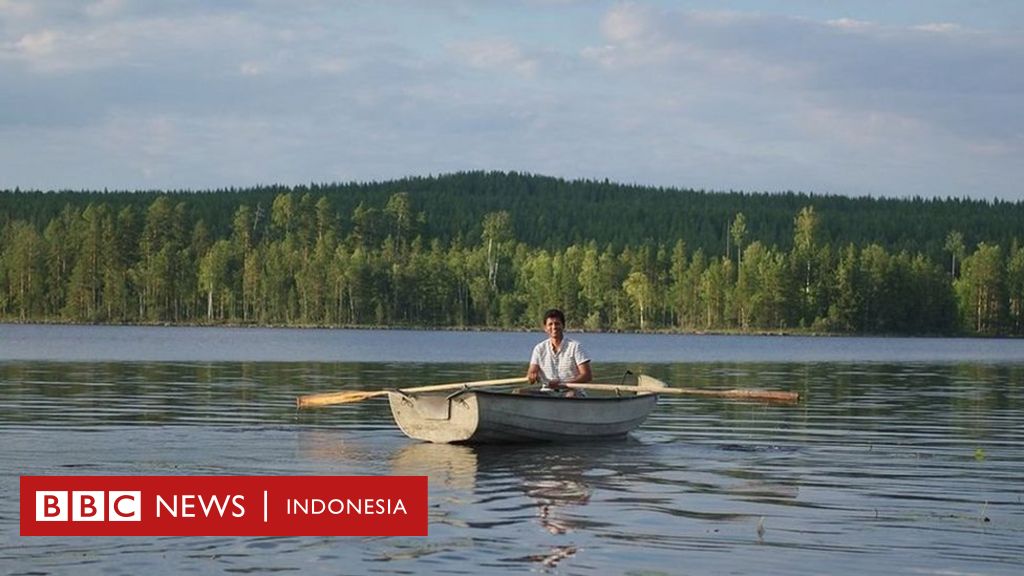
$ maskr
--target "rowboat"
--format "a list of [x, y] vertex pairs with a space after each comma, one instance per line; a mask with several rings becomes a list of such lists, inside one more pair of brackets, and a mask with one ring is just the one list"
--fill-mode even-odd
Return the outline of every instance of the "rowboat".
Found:
[[642, 424], [656, 405], [659, 393], [784, 403], [798, 403], [800, 396], [796, 392], [751, 390], [747, 389], [717, 390], [690, 388], [671, 388], [656, 378], [641, 374], [636, 376], [636, 384], [567, 383], [568, 388], [610, 394], [606, 396], [578, 398], [490, 391], [483, 388], [526, 383], [528, 378], [520, 377], [409, 387], [403, 389], [342, 391], [311, 394], [297, 397], [296, 402], [298, 409], [357, 402], [387, 395], [394, 420], [409, 438], [436, 443], [562, 442], [603, 439], [624, 436]]
[[622, 395], [578, 398], [514, 393], [485, 390], [463, 389], [450, 394], [411, 394], [400, 391], [388, 391], [391, 412], [397, 425], [410, 438], [436, 443], [501, 443], [590, 441], [621, 437], [640, 426], [657, 404], [658, 393], [644, 391]]

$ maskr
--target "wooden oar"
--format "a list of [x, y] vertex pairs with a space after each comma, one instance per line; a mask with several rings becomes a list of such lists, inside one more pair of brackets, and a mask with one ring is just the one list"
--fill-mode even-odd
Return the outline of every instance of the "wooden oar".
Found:
[[757, 390], [753, 389], [739, 389], [719, 390], [669, 387], [663, 382], [654, 378], [642, 375], [639, 379], [639, 385], [631, 386], [607, 384], [573, 383], [564, 385], [570, 388], [578, 388], [592, 390], [598, 390], [628, 392], [652, 392], [660, 394], [668, 394], [758, 400], [783, 403], [796, 403], [799, 399], [799, 394], [795, 392]]
[[[297, 398], [297, 408], [307, 408], [338, 404], [359, 402], [363, 400], [388, 394], [389, 390], [379, 390], [375, 391], [346, 391], [305, 395]], [[429, 392], [464, 389], [523, 383], [527, 382], [526, 377], [517, 377], [501, 379], [421, 386], [401, 389], [402, 392], [410, 393]]]

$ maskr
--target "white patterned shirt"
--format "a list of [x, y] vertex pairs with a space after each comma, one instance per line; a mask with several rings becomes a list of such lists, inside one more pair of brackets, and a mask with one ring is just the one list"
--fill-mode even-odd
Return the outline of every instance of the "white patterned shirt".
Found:
[[532, 353], [530, 363], [538, 365], [540, 369], [544, 383], [557, 379], [564, 383], [576, 377], [580, 372], [578, 366], [591, 360], [577, 341], [563, 337], [559, 352], [554, 352], [550, 339], [546, 339], [535, 346]]

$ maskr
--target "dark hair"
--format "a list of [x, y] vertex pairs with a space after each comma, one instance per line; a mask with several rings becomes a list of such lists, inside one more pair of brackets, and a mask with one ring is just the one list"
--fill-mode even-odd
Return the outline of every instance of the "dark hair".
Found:
[[565, 317], [564, 313], [560, 310], [556, 308], [553, 308], [546, 311], [543, 319], [545, 324], [549, 318], [553, 318], [558, 319], [564, 326], [565, 322]]

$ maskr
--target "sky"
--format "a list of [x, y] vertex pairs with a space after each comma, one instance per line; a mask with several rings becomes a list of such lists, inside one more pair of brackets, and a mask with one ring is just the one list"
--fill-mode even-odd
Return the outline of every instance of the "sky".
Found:
[[1019, 0], [813, 0], [765, 1], [437, 0], [404, 1], [236, 0], [0, 0], [0, 190], [174, 190], [383, 180], [475, 170], [517, 171], [566, 178], [718, 191], [799, 192], [853, 196], [1024, 200], [1024, 3]]

